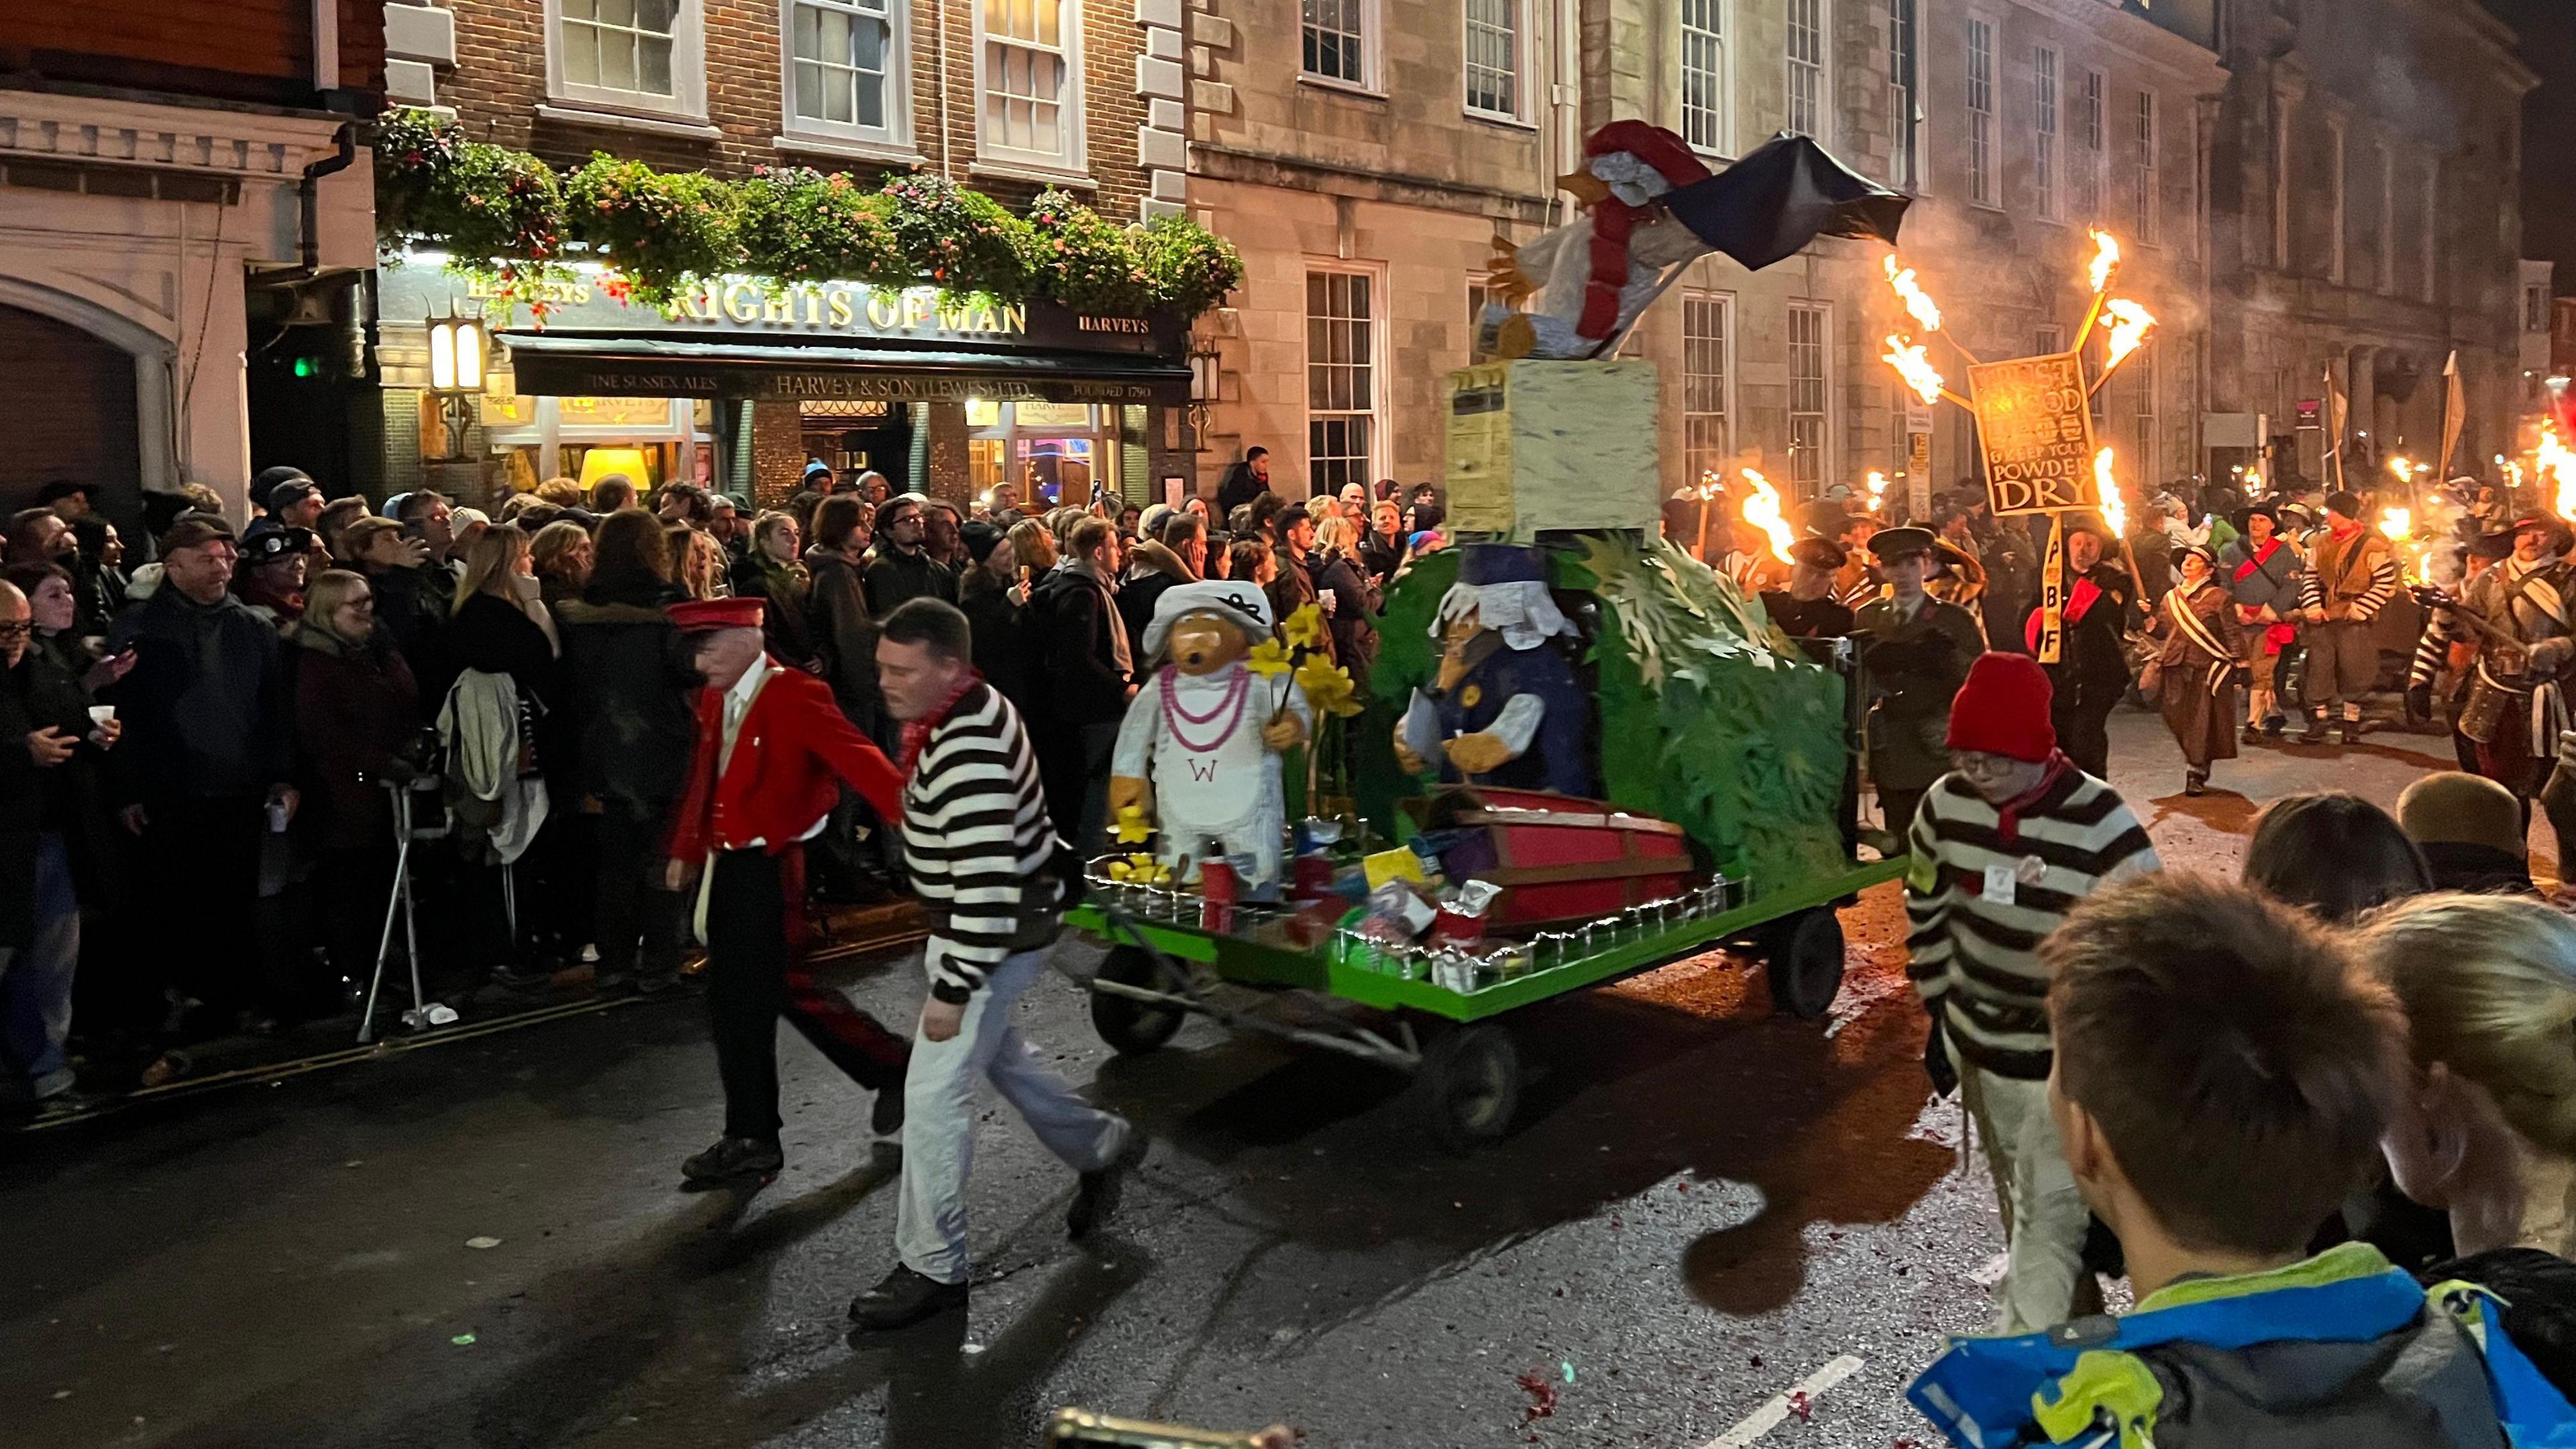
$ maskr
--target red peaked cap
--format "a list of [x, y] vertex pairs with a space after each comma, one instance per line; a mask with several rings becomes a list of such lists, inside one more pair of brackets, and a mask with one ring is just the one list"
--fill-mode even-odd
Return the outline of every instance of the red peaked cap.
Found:
[[708, 632], [731, 629], [760, 629], [763, 625], [764, 602], [756, 598], [725, 598], [706, 600], [690, 600], [672, 604], [666, 609], [671, 622], [679, 631], [686, 633]]
[[1976, 660], [1952, 704], [1946, 744], [1949, 750], [1991, 753], [2033, 764], [2050, 760], [2058, 745], [2051, 718], [2052, 686], [2041, 666], [2028, 656], [1988, 651]]
[[1672, 131], [1637, 119], [1614, 121], [1596, 130], [1586, 142], [1585, 155], [1587, 159], [1625, 152], [1652, 166], [1668, 182], [1676, 186], [1706, 179], [1711, 173], [1681, 137]]

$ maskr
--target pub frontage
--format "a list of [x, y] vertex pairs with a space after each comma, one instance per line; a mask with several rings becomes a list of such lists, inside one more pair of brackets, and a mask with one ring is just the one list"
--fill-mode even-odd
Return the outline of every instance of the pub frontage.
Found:
[[[786, 502], [813, 461], [848, 479], [873, 469], [901, 490], [967, 503], [1008, 482], [1022, 503], [1087, 503], [1102, 491], [1142, 504], [1189, 483], [1191, 459], [1169, 447], [1191, 387], [1184, 326], [1176, 317], [1087, 315], [1044, 300], [1009, 303], [847, 283], [782, 285], [739, 276], [706, 282], [656, 308], [636, 301], [611, 276], [584, 269], [532, 298], [506, 302], [427, 256], [389, 258], [379, 277], [377, 360], [383, 387], [386, 495], [426, 486], [485, 507], [558, 476], [589, 483], [616, 472], [646, 488], [686, 480], [772, 508]], [[469, 352], [486, 358], [478, 380], [461, 361]]]

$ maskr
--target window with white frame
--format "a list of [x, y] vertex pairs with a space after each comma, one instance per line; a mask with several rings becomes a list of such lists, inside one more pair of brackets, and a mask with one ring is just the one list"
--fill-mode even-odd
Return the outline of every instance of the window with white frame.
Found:
[[1681, 0], [1679, 61], [1682, 132], [1686, 141], [1696, 149], [1724, 155], [1730, 142], [1730, 80], [1725, 23], [1726, 0]]
[[1302, 0], [1302, 65], [1305, 75], [1357, 86], [1370, 86], [1374, 59], [1369, 25], [1371, 0]]
[[2421, 299], [2428, 303], [2436, 300], [2438, 293], [2437, 261], [2441, 223], [2439, 159], [2428, 159], [2425, 167], [2423, 207], [2425, 220], [2422, 253]]
[[2137, 242], [2153, 245], [2161, 241], [2161, 183], [2158, 163], [2160, 146], [2158, 100], [2155, 92], [2143, 91], [2138, 94], [2135, 118], [2134, 204], [2133, 228]]
[[1968, 157], [1969, 195], [1973, 204], [2000, 206], [1995, 170], [1996, 128], [1994, 110], [1994, 25], [1989, 21], [1971, 17], [1967, 23], [1966, 104], [1970, 120]]
[[555, 99], [610, 109], [695, 116], [704, 112], [703, 33], [700, 0], [548, 0], [550, 93]]
[[1827, 463], [1830, 391], [1828, 371], [1829, 309], [1821, 304], [1792, 304], [1788, 310], [1789, 396], [1789, 458], [1794, 497], [1812, 499], [1821, 495]]
[[1519, 83], [1522, 52], [1520, 33], [1521, 0], [1464, 0], [1465, 108], [1472, 114], [1505, 120], [1520, 120], [1522, 97]]
[[1309, 390], [1309, 472], [1314, 493], [1335, 493], [1348, 483], [1368, 484], [1378, 475], [1371, 458], [1379, 433], [1377, 417], [1376, 320], [1374, 277], [1366, 273], [1311, 271], [1307, 274], [1307, 363]]
[[907, 73], [904, 0], [785, 0], [789, 72], [788, 123], [789, 130], [868, 141], [893, 142], [903, 140]]
[[2103, 71], [2086, 69], [2077, 83], [2075, 134], [2076, 155], [2073, 166], [2075, 214], [2086, 223], [2097, 225], [2106, 219], [2103, 214], [2103, 186], [2106, 134], [2105, 98], [2107, 82]]
[[1910, 193], [1920, 188], [1920, 132], [1923, 118], [1920, 98], [1919, 37], [1917, 0], [1888, 0], [1889, 107], [1894, 127], [1889, 175], [1890, 185]]
[[1079, 45], [1079, 5], [1068, 0], [984, 0], [977, 12], [979, 80], [982, 92], [979, 152], [993, 159], [1070, 170], [1082, 168]]
[[2329, 152], [2326, 177], [2330, 234], [2328, 252], [2328, 279], [2339, 286], [2347, 280], [2346, 222], [2347, 218], [2345, 129], [2341, 121], [2329, 119], [2327, 126]]
[[2272, 184], [2273, 258], [2276, 266], [2286, 270], [2291, 265], [2293, 132], [2291, 127], [2290, 102], [2286, 96], [2276, 96], [2274, 101], [2272, 143]]
[[1691, 291], [1683, 297], [1685, 450], [1689, 482], [1695, 487], [1713, 473], [1723, 475], [1733, 455], [1731, 424], [1731, 295]]
[[2059, 64], [2056, 50], [2037, 46], [2032, 53], [2033, 149], [2033, 193], [2035, 210], [2043, 220], [2059, 219], [2058, 196]]
[[2397, 192], [2394, 154], [2384, 141], [2375, 144], [2378, 167], [2379, 201], [2378, 211], [2377, 288], [2381, 293], [2393, 295], [2397, 289], [2396, 247], [2398, 234], [2396, 220]]
[[1786, 39], [1785, 48], [1787, 91], [1786, 129], [1793, 133], [1826, 140], [1825, 120], [1827, 99], [1825, 76], [1826, 41], [1823, 15], [1825, 0], [1786, 0]]
[[2131, 443], [2135, 478], [2152, 480], [2160, 476], [2158, 461], [2158, 349], [2149, 342], [2122, 365], [2129, 377], [2133, 409]]
[[2524, 302], [2523, 330], [2527, 332], [2541, 332], [2550, 330], [2550, 289], [2539, 285], [2526, 285], [2523, 290]]

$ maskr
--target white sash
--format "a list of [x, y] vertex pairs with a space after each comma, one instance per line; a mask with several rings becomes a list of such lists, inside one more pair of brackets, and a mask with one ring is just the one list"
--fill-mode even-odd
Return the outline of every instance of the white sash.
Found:
[[[2214, 662], [2208, 671], [2207, 688], [2212, 695], [2220, 694], [2228, 676], [2237, 665], [2234, 656], [2222, 647], [2190, 605], [2189, 598], [2179, 585], [2167, 594], [2166, 605], [2179, 631], [2193, 644], [2212, 656]], [[2204, 581], [2203, 590], [2215, 586]]]

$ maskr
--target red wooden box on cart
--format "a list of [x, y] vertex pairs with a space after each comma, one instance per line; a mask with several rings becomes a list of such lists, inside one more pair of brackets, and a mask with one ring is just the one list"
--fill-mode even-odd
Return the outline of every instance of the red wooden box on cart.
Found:
[[1454, 880], [1483, 880], [1504, 888], [1485, 924], [1489, 930], [1512, 931], [1611, 916], [1636, 905], [1679, 896], [1688, 889], [1695, 867], [1682, 826], [1621, 810], [1605, 802], [1540, 791], [1468, 786], [1444, 790], [1429, 801], [1421, 823], [1427, 831], [1465, 830], [1471, 833], [1443, 853], [1443, 871]]

